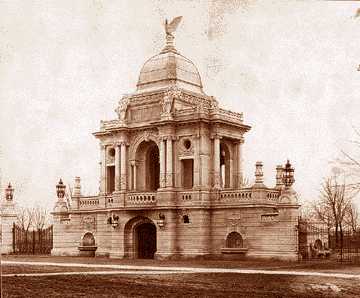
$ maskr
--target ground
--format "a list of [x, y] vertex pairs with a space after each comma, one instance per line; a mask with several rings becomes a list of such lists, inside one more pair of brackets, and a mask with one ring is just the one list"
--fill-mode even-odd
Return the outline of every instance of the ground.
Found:
[[115, 260], [103, 258], [82, 258], [18, 256], [2, 257], [2, 297], [170, 297], [318, 297], [360, 297], [360, 266], [348, 264], [342, 264], [334, 261], [305, 263], [270, 261], [188, 261], [124, 260]]

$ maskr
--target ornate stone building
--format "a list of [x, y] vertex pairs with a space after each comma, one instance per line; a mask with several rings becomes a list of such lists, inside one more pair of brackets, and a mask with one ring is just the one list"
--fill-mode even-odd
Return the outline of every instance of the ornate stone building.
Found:
[[100, 144], [101, 165], [100, 194], [90, 197], [81, 196], [80, 177], [76, 179], [71, 201], [64, 200], [65, 185], [60, 182], [57, 187], [58, 198], [54, 210], [54, 242], [53, 255], [95, 254], [121, 258], [153, 258], [213, 256], [218, 257], [232, 256], [297, 258], [298, 249], [297, 234], [298, 205], [295, 193], [292, 189], [294, 171], [289, 163], [284, 167], [278, 166], [276, 170], [276, 186], [270, 189], [263, 184], [262, 162], [257, 162], [255, 171], [256, 181], [251, 187], [243, 184], [243, 150], [244, 136], [251, 128], [243, 122], [243, 114], [222, 109], [215, 98], [204, 93], [200, 75], [193, 62], [180, 54], [174, 46], [173, 31], [166, 29], [166, 45], [160, 53], [147, 60], [141, 69], [135, 92], [120, 99], [116, 112], [119, 118], [108, 121], [101, 121], [100, 131], [94, 133]]

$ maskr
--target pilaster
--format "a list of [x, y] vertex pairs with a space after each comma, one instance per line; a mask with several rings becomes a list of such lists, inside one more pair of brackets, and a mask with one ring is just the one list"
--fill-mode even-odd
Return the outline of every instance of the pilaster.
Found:
[[173, 186], [173, 174], [174, 176], [173, 169], [173, 148], [172, 143], [173, 141], [171, 136], [170, 136], [166, 138], [166, 187], [168, 188], [172, 188]]

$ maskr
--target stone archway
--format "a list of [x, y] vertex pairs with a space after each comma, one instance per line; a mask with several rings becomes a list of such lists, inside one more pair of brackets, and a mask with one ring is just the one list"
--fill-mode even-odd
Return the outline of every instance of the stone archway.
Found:
[[156, 227], [153, 221], [149, 218], [140, 216], [141, 217], [136, 217], [128, 221], [129, 222], [125, 225], [124, 234], [124, 241], [125, 257], [130, 258], [153, 259], [157, 248], [157, 232]]
[[159, 151], [157, 144], [153, 141], [142, 141], [139, 145], [136, 151], [135, 157], [136, 157], [136, 182], [134, 186], [135, 190], [148, 191], [156, 191], [159, 187], [160, 168]]
[[136, 251], [136, 254], [137, 258], [144, 259], [153, 259], [156, 251], [156, 228], [154, 224], [152, 223], [142, 223], [136, 227], [134, 231], [136, 239], [135, 247]]

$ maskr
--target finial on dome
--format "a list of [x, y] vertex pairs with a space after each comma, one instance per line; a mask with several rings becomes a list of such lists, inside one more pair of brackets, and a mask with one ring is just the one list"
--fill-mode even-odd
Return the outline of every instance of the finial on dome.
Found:
[[176, 17], [169, 23], [167, 19], [165, 21], [165, 26], [166, 40], [166, 44], [162, 52], [171, 51], [176, 51], [175, 47], [174, 46], [174, 36], [173, 34], [176, 30], [180, 22], [181, 22], [182, 16], [177, 16], [179, 17]]

